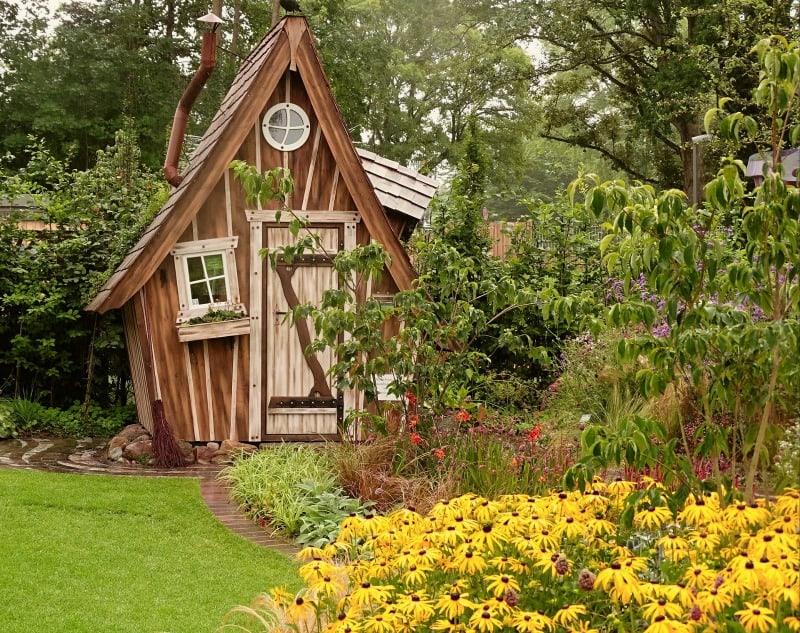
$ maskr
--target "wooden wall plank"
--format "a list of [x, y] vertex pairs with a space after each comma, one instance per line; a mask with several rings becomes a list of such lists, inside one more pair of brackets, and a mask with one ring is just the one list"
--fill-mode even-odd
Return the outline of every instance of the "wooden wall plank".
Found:
[[[218, 438], [215, 428], [214, 419], [214, 404], [213, 397], [215, 390], [215, 386], [211, 378], [211, 359], [209, 351], [209, 344], [208, 340], [202, 341], [203, 359], [203, 366], [205, 378], [205, 390], [207, 411], [206, 415], [207, 437], [214, 442]], [[222, 368], [215, 357], [215, 365], [218, 370]]]
[[135, 296], [122, 307], [123, 327], [130, 366], [135, 400], [139, 422], [152, 433], [153, 430], [152, 404], [153, 399], [148, 388], [148, 380], [140, 334], [136, 324], [135, 303], [139, 297]]
[[189, 344], [184, 344], [183, 348], [184, 364], [189, 396], [191, 419], [193, 438], [202, 438], [200, 431], [198, 415], [197, 399], [190, 351]]
[[262, 419], [262, 412], [261, 403], [264, 391], [269, 392], [269, 381], [265, 379], [261, 361], [263, 354], [262, 333], [265, 327], [262, 316], [263, 295], [265, 282], [263, 273], [264, 265], [259, 253], [263, 245], [262, 222], [250, 222], [250, 264], [249, 269], [250, 291], [250, 315], [251, 321], [249, 353], [249, 387], [248, 437], [249, 441], [258, 441], [261, 435]]

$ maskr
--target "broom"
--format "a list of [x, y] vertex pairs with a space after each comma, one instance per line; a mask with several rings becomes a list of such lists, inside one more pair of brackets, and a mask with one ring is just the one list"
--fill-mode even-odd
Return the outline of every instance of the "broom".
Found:
[[163, 403], [160, 399], [154, 401], [152, 406], [154, 423], [152, 436], [153, 442], [154, 466], [158, 468], [174, 468], [181, 467], [185, 465], [184, 457], [167, 423], [165, 416]]

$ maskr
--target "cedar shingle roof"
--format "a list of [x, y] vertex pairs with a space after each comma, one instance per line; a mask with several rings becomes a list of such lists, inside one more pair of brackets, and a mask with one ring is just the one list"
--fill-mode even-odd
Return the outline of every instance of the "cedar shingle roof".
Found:
[[435, 194], [438, 187], [438, 182], [398, 163], [366, 150], [357, 148], [357, 153], [381, 203], [384, 207], [398, 211], [412, 217], [417, 220], [421, 219], [428, 205]]

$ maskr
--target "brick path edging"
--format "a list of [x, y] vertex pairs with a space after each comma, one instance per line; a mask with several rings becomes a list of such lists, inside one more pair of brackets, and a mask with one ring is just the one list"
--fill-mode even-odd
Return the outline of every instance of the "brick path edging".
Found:
[[248, 518], [242, 511], [230, 498], [227, 488], [219, 481], [213, 478], [203, 477], [200, 481], [200, 489], [201, 495], [208, 508], [220, 522], [233, 532], [259, 545], [279, 552], [293, 558], [301, 548], [294, 544], [271, 535]]

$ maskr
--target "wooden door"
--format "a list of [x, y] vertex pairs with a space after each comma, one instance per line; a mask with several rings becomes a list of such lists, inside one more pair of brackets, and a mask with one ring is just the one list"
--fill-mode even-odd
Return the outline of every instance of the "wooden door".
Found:
[[[265, 333], [266, 337], [264, 426], [262, 436], [266, 439], [289, 436], [303, 436], [309, 439], [337, 435], [343, 415], [344, 395], [331, 388], [327, 373], [333, 362], [332, 350], [310, 354], [307, 348], [315, 337], [314, 326], [310, 319], [298, 321], [293, 324], [285, 317], [291, 308], [309, 302], [319, 306], [324, 290], [338, 287], [339, 281], [331, 260], [344, 244], [344, 224], [308, 227], [320, 237], [320, 247], [288, 263], [280, 259], [274, 271], [267, 260], [265, 263], [267, 279]], [[278, 246], [294, 243], [295, 239], [286, 226], [267, 226], [265, 234], [267, 247], [271, 250]]]

